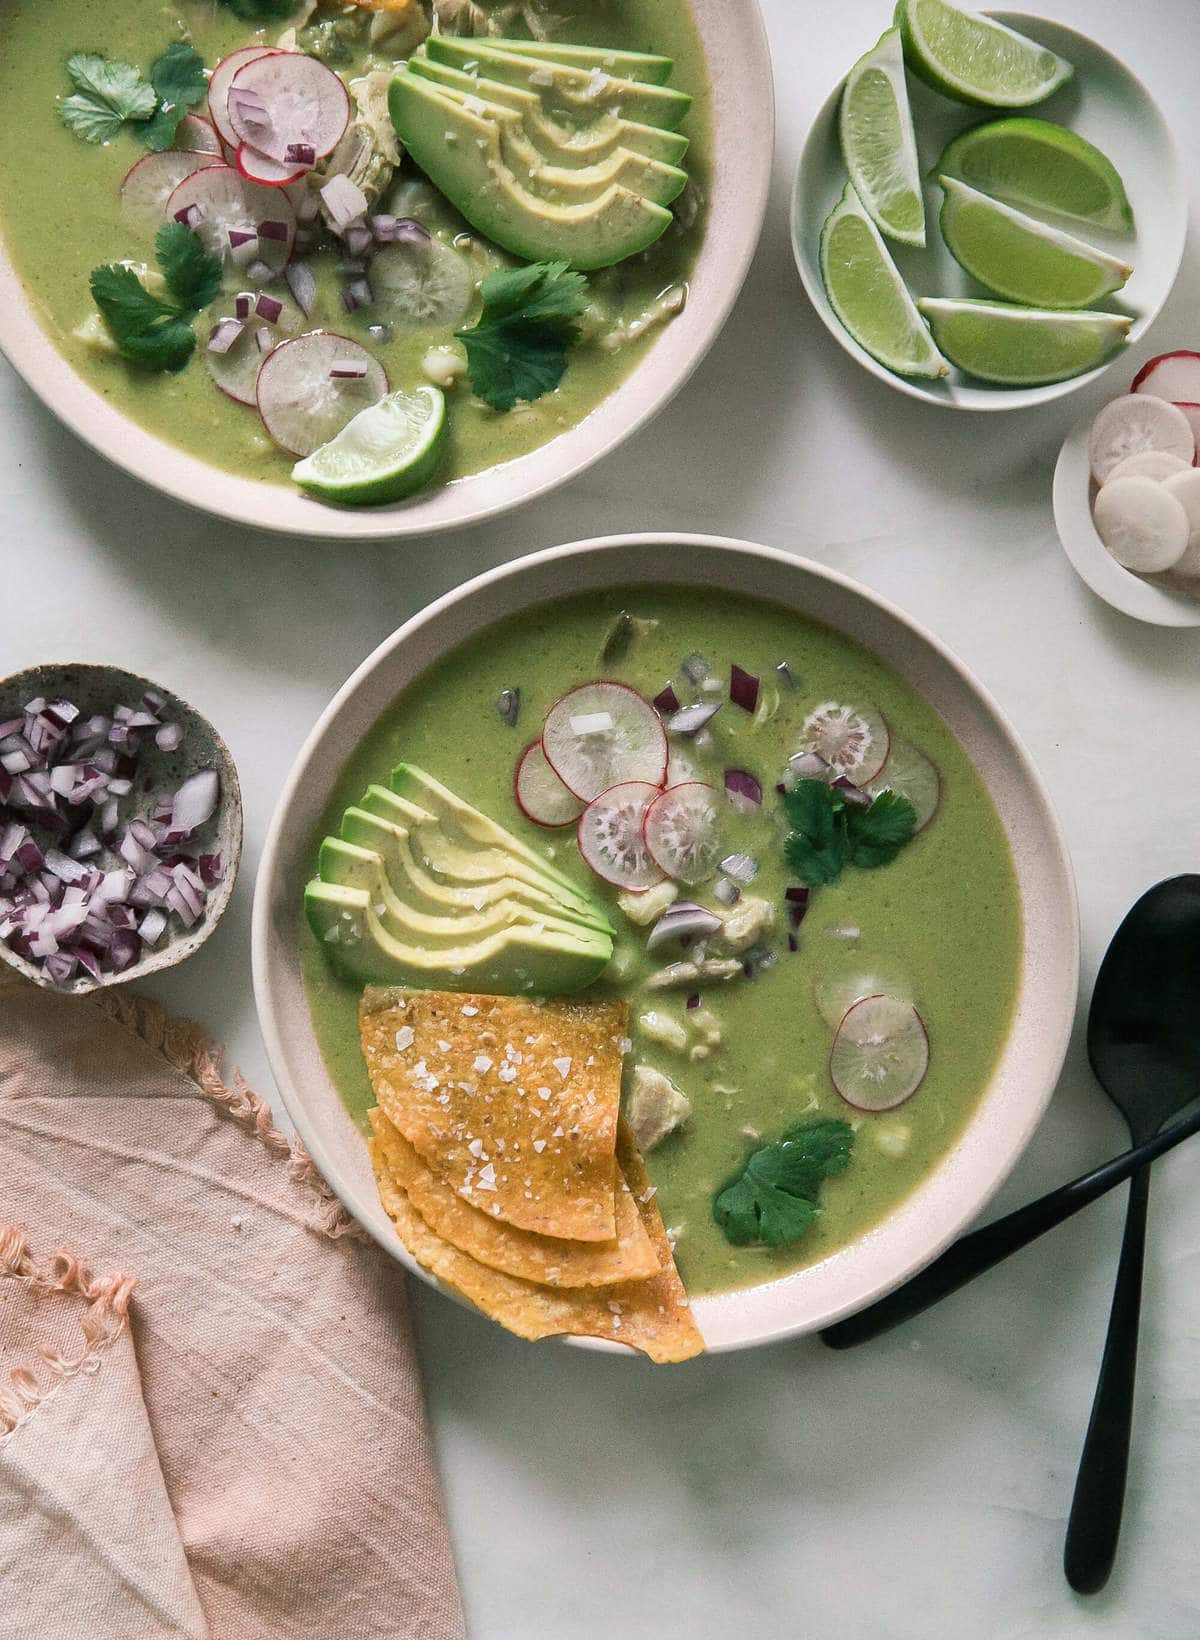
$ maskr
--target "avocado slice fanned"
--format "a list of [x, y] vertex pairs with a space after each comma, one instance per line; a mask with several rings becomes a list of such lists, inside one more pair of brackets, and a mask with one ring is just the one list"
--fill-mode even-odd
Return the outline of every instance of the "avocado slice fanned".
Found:
[[375, 784], [343, 814], [340, 837], [326, 837], [319, 852], [319, 876], [305, 888], [306, 918], [335, 970], [353, 980], [501, 994], [564, 994], [589, 984], [600, 975], [613, 953], [613, 931], [603, 911], [566, 876], [525, 843], [417, 767], [403, 763], [392, 774], [393, 791]]
[[596, 70], [627, 80], [641, 81], [649, 84], [664, 85], [669, 80], [674, 65], [671, 57], [620, 49], [494, 37], [488, 36], [485, 41], [488, 48], [588, 71]]

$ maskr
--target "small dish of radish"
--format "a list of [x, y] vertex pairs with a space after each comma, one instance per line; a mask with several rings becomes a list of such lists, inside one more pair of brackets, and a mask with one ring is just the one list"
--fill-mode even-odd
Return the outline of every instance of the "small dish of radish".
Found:
[[1179, 349], [1153, 357], [1136, 373], [1127, 392], [1075, 426], [1064, 443], [1056, 467], [1053, 492], [1055, 521], [1064, 551], [1088, 586], [1114, 608], [1150, 624], [1178, 627], [1200, 626], [1200, 350]]

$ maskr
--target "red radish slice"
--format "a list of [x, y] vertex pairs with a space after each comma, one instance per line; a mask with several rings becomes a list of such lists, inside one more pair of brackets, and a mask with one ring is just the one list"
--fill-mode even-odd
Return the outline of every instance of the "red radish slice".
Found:
[[816, 754], [827, 762], [830, 778], [845, 776], [861, 787], [876, 777], [887, 759], [890, 743], [890, 733], [885, 720], [875, 707], [866, 704], [854, 705], [828, 701], [819, 705], [806, 717], [795, 755]]
[[831, 1030], [836, 1030], [851, 1007], [865, 998], [883, 994], [911, 1005], [915, 1002], [910, 985], [894, 972], [883, 970], [820, 977], [814, 984], [813, 993], [818, 1012]]
[[[288, 261], [295, 236], [295, 212], [282, 190], [249, 182], [232, 167], [212, 163], [186, 177], [172, 193], [165, 208], [169, 218], [196, 206], [200, 214], [194, 228], [212, 254], [243, 270], [259, 262], [274, 275], [280, 273]], [[283, 225], [284, 235], [280, 238], [259, 238], [259, 226], [266, 221]]]
[[134, 225], [152, 234], [167, 216], [168, 202], [180, 183], [201, 169], [219, 166], [222, 160], [210, 153], [171, 149], [146, 154], [134, 164], [120, 185], [120, 198], [124, 215]]
[[546, 759], [540, 740], [535, 740], [526, 747], [517, 764], [514, 784], [515, 798], [520, 811], [537, 825], [549, 828], [563, 827], [577, 821], [584, 806], [561, 782]]
[[1200, 352], [1189, 350], [1178, 350], [1154, 357], [1142, 367], [1131, 384], [1131, 392], [1150, 395], [1171, 402], [1200, 402]]
[[[360, 344], [342, 335], [317, 331], [286, 341], [268, 355], [258, 375], [257, 405], [266, 429], [278, 445], [299, 457], [308, 455], [333, 438], [358, 412], [377, 402], [389, 389], [385, 369]], [[333, 379], [330, 371], [351, 361], [365, 365], [365, 376]]]
[[907, 741], [895, 737], [891, 740], [888, 758], [882, 770], [865, 788], [873, 798], [888, 789], [911, 803], [916, 813], [918, 832], [924, 829], [936, 814], [940, 802], [941, 782], [938, 769], [925, 755]]
[[1192, 430], [1197, 447], [1197, 453], [1194, 461], [1194, 465], [1200, 465], [1200, 402], [1176, 401], [1174, 407], [1180, 410], [1187, 419]]
[[190, 152], [211, 154], [220, 159], [223, 154], [222, 146], [215, 126], [203, 116], [189, 113], [183, 117], [176, 129], [174, 148]]
[[1101, 410], [1093, 422], [1089, 438], [1089, 459], [1092, 475], [1101, 486], [1119, 463], [1131, 454], [1152, 449], [1175, 455], [1191, 464], [1196, 456], [1196, 442], [1188, 419], [1175, 405], [1146, 393], [1126, 395], [1113, 400]]
[[310, 166], [291, 163], [280, 163], [269, 157], [258, 152], [243, 142], [238, 148], [235, 160], [236, 168], [246, 180], [268, 186], [283, 187], [298, 181], [308, 173]]
[[664, 874], [649, 856], [644, 835], [645, 820], [650, 806], [659, 796], [658, 788], [650, 783], [636, 781], [618, 784], [592, 801], [585, 809], [578, 822], [578, 842], [581, 855], [594, 872], [604, 880], [626, 892], [641, 893], [663, 882]]
[[921, 1017], [910, 1003], [898, 997], [882, 994], [863, 998], [848, 1009], [837, 1030], [830, 1055], [830, 1075], [836, 1091], [848, 1104], [864, 1112], [882, 1112], [899, 1106], [918, 1090], [926, 1074], [930, 1058], [928, 1038]]
[[236, 50], [220, 60], [214, 69], [209, 81], [209, 114], [220, 139], [231, 152], [237, 149], [240, 139], [229, 122], [228, 94], [234, 78], [239, 70], [255, 60], [276, 54], [277, 47], [249, 46]]
[[[280, 343], [304, 328], [305, 318], [298, 306], [283, 294], [275, 298], [282, 306], [276, 319], [269, 321], [252, 309], [241, 322], [243, 327], [239, 335], [224, 352], [215, 352], [206, 347], [201, 348], [205, 364], [216, 385], [229, 397], [240, 403], [251, 406], [257, 406], [257, 380], [264, 359]], [[219, 324], [222, 318], [232, 317], [231, 302], [224, 296], [208, 311], [211, 324]], [[263, 330], [267, 331], [268, 347], [262, 348], [259, 333]]]
[[695, 885], [710, 877], [722, 852], [717, 794], [711, 786], [701, 782], [690, 782], [669, 789], [656, 798], [647, 812], [645, 823], [646, 846], [653, 859], [666, 875], [688, 885]]
[[[228, 120], [238, 138], [281, 164], [287, 162], [289, 146], [307, 145], [318, 159], [332, 152], [345, 131], [349, 117], [349, 95], [340, 77], [321, 62], [302, 53], [280, 52], [250, 60], [237, 68], [228, 92]], [[265, 124], [258, 111], [265, 110]]]
[[635, 690], [625, 684], [603, 681], [584, 685], [566, 694], [551, 709], [543, 726], [542, 747], [552, 769], [567, 788], [586, 804], [620, 783], [644, 782], [660, 787], [666, 775], [668, 748], [666, 733], [655, 709]]

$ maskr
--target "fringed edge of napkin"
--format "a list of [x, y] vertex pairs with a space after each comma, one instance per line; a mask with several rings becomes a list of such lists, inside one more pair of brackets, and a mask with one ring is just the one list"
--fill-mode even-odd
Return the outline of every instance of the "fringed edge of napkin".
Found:
[[55, 1295], [77, 1298], [84, 1307], [79, 1320], [82, 1348], [73, 1355], [47, 1345], [38, 1348], [42, 1377], [29, 1367], [11, 1368], [7, 1375], [7, 1384], [0, 1384], [0, 1446], [54, 1396], [64, 1383], [79, 1374], [97, 1371], [103, 1354], [127, 1323], [129, 1303], [136, 1279], [117, 1273], [95, 1279], [76, 1255], [66, 1248], [54, 1251], [43, 1266], [34, 1261], [27, 1234], [17, 1226], [0, 1226], [0, 1280], [15, 1280], [40, 1297]]

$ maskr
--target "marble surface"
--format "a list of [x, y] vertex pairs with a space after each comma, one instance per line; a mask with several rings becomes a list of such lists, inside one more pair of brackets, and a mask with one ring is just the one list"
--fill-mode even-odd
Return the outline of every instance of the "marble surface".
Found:
[[[1196, 813], [1200, 784], [1200, 634], [1141, 627], [1096, 601], [1075, 576], [1055, 540], [1050, 508], [1052, 461], [1068, 425], [1127, 376], [1030, 413], [972, 418], [905, 401], [849, 364], [806, 306], [786, 242], [787, 194], [806, 124], [836, 78], [886, 24], [888, 7], [865, 0], [765, 0], [779, 95], [778, 155], [768, 224], [747, 288], [726, 332], [682, 395], [639, 439], [568, 488], [501, 522], [424, 545], [326, 548], [238, 532], [185, 511], [110, 469], [58, 425], [0, 361], [0, 672], [45, 659], [113, 660], [168, 682], [221, 727], [241, 768], [247, 824], [242, 880], [220, 930], [194, 960], [152, 987], [169, 1005], [205, 1018], [257, 1086], [272, 1094], [249, 991], [248, 926], [253, 875], [276, 791], [315, 715], [361, 657], [414, 609], [479, 570], [538, 546], [617, 529], [692, 528], [744, 536], [826, 561], [894, 598], [948, 641], [1004, 703], [1045, 775], [1066, 826], [1081, 889], [1085, 998], [1109, 934], [1134, 898], [1155, 879], [1197, 866]], [[1105, 1593], [1086, 1602], [1069, 1594], [1059, 1568], [1063, 1530], [1108, 1308], [1124, 1200], [1113, 1196], [905, 1330], [848, 1357], [805, 1341], [667, 1371], [556, 1346], [528, 1347], [415, 1285], [413, 1302], [472, 1640], [721, 1640], [731, 1635], [813, 1640], [1194, 1640], [1200, 1632], [1200, 1215], [1194, 1146], [1156, 1166], [1134, 1451], [1119, 1568]], [[1087, 30], [1125, 58], [1164, 105], [1186, 155], [1200, 152], [1195, 0], [1044, 0], [1048, 14]], [[1089, 1076], [1078, 1031], [1059, 1094], [996, 1209], [1008, 1209], [1122, 1147], [1122, 1129]], [[1175, 295], [1140, 354], [1200, 342], [1200, 261], [1192, 244]]]

